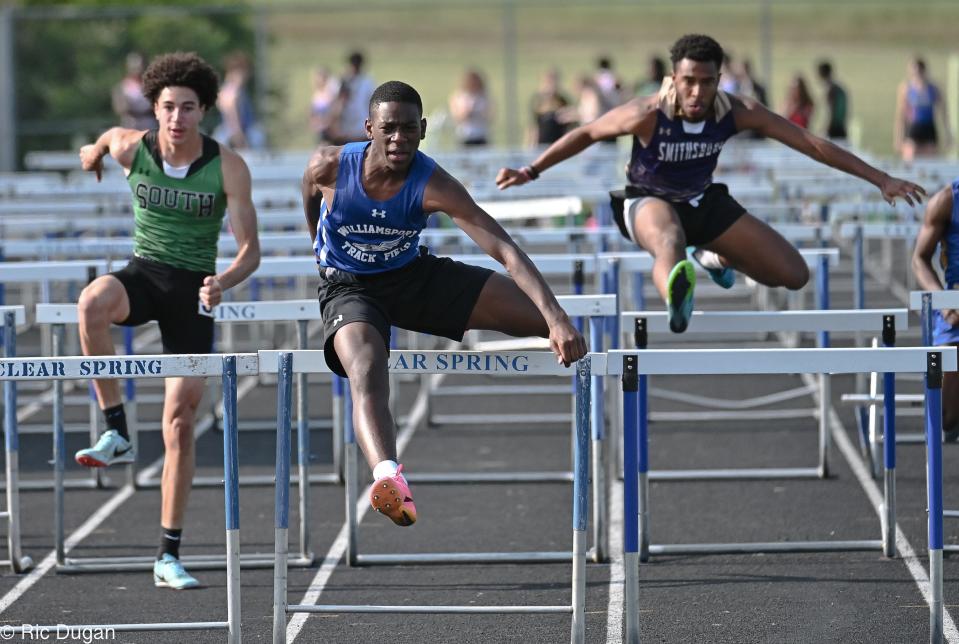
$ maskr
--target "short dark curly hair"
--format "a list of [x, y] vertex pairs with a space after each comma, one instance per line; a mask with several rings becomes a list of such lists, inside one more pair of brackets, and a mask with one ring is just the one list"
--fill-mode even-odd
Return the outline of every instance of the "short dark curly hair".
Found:
[[202, 58], [194, 52], [175, 52], [158, 56], [153, 59], [145, 71], [142, 78], [144, 96], [154, 105], [163, 90], [168, 87], [186, 87], [191, 89], [197, 94], [201, 108], [209, 109], [215, 104], [219, 89], [219, 79], [215, 70]]
[[688, 59], [699, 62], [714, 62], [718, 70], [722, 65], [725, 54], [718, 42], [709, 36], [701, 34], [687, 34], [678, 39], [670, 49], [671, 60], [674, 66], [683, 59]]
[[420, 115], [422, 116], [423, 110], [422, 101], [418, 92], [411, 86], [401, 81], [394, 80], [383, 83], [374, 90], [369, 102], [369, 111], [371, 118], [376, 107], [381, 103], [394, 102], [411, 104], [417, 108]]

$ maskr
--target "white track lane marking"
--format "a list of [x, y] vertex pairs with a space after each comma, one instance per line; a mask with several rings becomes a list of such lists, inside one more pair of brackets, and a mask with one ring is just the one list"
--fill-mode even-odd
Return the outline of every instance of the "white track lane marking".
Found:
[[623, 484], [615, 475], [610, 488], [609, 503], [609, 554], [610, 558], [609, 585], [609, 593], [606, 628], [607, 636], [607, 644], [620, 644], [623, 640], [624, 591], [625, 577], [624, 560], [623, 555], [624, 523], [622, 511], [623, 505]]
[[[863, 463], [858, 452], [849, 439], [845, 427], [831, 403], [829, 409], [829, 423], [833, 438], [880, 518], [882, 514], [883, 495]], [[915, 582], [928, 607], [932, 598], [929, 578], [925, 566], [909, 542], [905, 534], [897, 523], [896, 528], [896, 544], [897, 550]], [[946, 641], [952, 644], [959, 644], [959, 630], [948, 611], [944, 607], [943, 626]], [[809, 376], [804, 376], [804, 380], [808, 380]]]
[[[64, 551], [67, 555], [72, 549], [91, 533], [136, 491], [129, 486], [125, 486], [111, 497], [77, 529], [67, 537], [64, 543]], [[5, 611], [56, 565], [56, 551], [52, 550], [44, 558], [41, 563], [22, 579], [0, 599], [0, 615]], [[148, 478], [156, 475], [163, 464], [163, 455], [139, 473]], [[257, 377], [250, 377], [238, 386], [237, 398], [256, 387]], [[195, 434], [196, 439], [212, 427], [213, 418], [209, 413], [198, 425]]]
[[[324, 558], [322, 563], [298, 605], [315, 605], [339, 562], [343, 557], [348, 545], [348, 526], [345, 522]], [[427, 402], [425, 394], [420, 394], [409, 414], [407, 423], [397, 436], [397, 457], [403, 454], [421, 420], [425, 417], [427, 410]], [[304, 627], [310, 613], [295, 613], [287, 624], [286, 641], [292, 643]], [[356, 516], [357, 525], [371, 506], [362, 493], [357, 501]], [[435, 388], [443, 380], [443, 375], [434, 376], [431, 386]]]

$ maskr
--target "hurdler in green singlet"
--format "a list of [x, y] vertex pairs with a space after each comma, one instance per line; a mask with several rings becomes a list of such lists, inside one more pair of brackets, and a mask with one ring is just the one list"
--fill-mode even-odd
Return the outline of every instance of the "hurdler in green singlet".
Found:
[[127, 179], [133, 193], [135, 218], [134, 251], [135, 255], [187, 270], [214, 273], [218, 239], [226, 206], [219, 143], [203, 135], [203, 151], [201, 157], [192, 163], [186, 176], [181, 179], [167, 176], [164, 172], [157, 141], [157, 131], [149, 131], [139, 144]]

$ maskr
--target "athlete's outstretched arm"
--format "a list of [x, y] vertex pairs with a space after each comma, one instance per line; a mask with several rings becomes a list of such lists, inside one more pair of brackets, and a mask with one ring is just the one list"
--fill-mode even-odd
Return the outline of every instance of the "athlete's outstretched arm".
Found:
[[321, 213], [321, 209], [324, 196], [323, 188], [335, 189], [340, 147], [325, 146], [318, 149], [311, 158], [304, 173], [301, 184], [301, 190], [304, 212], [312, 242], [315, 242]]
[[475, 203], [464, 187], [441, 168], [436, 168], [424, 193], [423, 204], [424, 212], [444, 211], [480, 248], [504, 267], [519, 287], [531, 300], [543, 316], [549, 328], [550, 346], [564, 364], [568, 365], [584, 356], [587, 350], [585, 340], [571, 323], [566, 313], [559, 304], [543, 277], [529, 258], [499, 224]]
[[901, 197], [910, 205], [922, 202], [922, 197], [926, 194], [923, 188], [911, 182], [895, 178], [870, 165], [858, 157], [827, 140], [817, 136], [805, 129], [799, 127], [753, 100], [732, 97], [734, 118], [738, 130], [749, 129], [754, 130], [770, 138], [777, 140], [822, 163], [863, 179], [878, 187], [886, 201], [894, 205], [896, 198]]
[[594, 121], [580, 126], [569, 132], [552, 144], [529, 165], [521, 169], [503, 168], [497, 173], [496, 184], [500, 190], [517, 185], [522, 185], [534, 179], [542, 172], [556, 164], [577, 154], [596, 142], [629, 134], [640, 134], [644, 126], [650, 122], [650, 118], [655, 119], [654, 98], [647, 97], [634, 99], [607, 112]]
[[101, 180], [103, 168], [102, 159], [109, 153], [124, 169], [129, 169], [135, 156], [136, 148], [146, 131], [115, 127], [104, 132], [95, 143], [84, 145], [79, 152], [81, 166], [84, 171], [92, 171], [96, 173], [97, 182]]
[[[936, 246], [944, 240], [951, 221], [953, 206], [952, 186], [947, 186], [932, 196], [927, 205], [923, 222], [918, 234], [911, 262], [914, 275], [919, 286], [923, 290], [934, 291], [943, 290], [943, 285], [932, 263]], [[959, 325], [959, 312], [953, 309], [942, 310], [943, 317], [953, 326]]]
[[221, 300], [223, 291], [239, 284], [255, 271], [260, 262], [260, 249], [258, 237], [256, 212], [252, 197], [250, 172], [244, 160], [236, 153], [221, 145], [221, 158], [223, 178], [231, 229], [237, 243], [237, 253], [232, 263], [222, 273], [206, 277], [200, 291], [200, 298], [207, 307], [216, 306]]

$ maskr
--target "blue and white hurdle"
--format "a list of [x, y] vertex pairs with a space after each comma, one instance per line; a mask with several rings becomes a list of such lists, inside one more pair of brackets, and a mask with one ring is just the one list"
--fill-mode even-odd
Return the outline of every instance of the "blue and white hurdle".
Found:
[[[310, 567], [315, 560], [310, 547], [309, 512], [309, 483], [339, 484], [339, 473], [309, 473], [310, 425], [308, 414], [307, 374], [299, 374], [298, 378], [297, 421], [299, 454], [299, 470], [295, 480], [298, 485], [300, 501], [300, 553], [290, 564], [299, 567]], [[256, 322], [276, 321], [281, 322], [296, 321], [300, 348], [307, 347], [307, 323], [320, 318], [318, 302], [314, 300], [292, 300], [260, 302], [229, 302], [215, 307], [212, 313], [217, 323]], [[78, 323], [77, 305], [73, 304], [41, 304], [36, 307], [36, 323], [53, 324], [55, 355], [61, 343], [64, 325]], [[64, 543], [63, 514], [63, 488], [67, 486], [62, 471], [54, 478], [55, 502], [55, 545], [58, 553], [63, 551]], [[62, 388], [54, 391], [54, 455], [64, 448], [64, 429], [62, 421], [55, 420], [63, 414]], [[135, 463], [128, 466], [128, 483], [138, 488], [159, 488], [160, 480], [142, 476]], [[127, 399], [130, 404], [130, 436], [135, 449], [138, 444], [135, 387], [127, 386]], [[239, 485], [273, 485], [273, 476], [246, 474], [238, 477]], [[243, 567], [267, 567], [272, 565], [272, 560], [251, 554], [243, 559]], [[193, 487], [216, 487], [222, 484], [222, 478], [197, 476], [193, 480]], [[70, 564], [60, 558], [57, 569], [68, 569]], [[84, 566], [83, 570], [70, 570], [74, 572], [97, 571], [101, 569]], [[334, 455], [337, 448], [334, 430]], [[55, 387], [63, 387], [57, 381]]]
[[[672, 399], [689, 403], [733, 408], [727, 416], [723, 408], [692, 416], [697, 420], [712, 418], [797, 418], [818, 416], [818, 464], [814, 467], [787, 467], [680, 470], [650, 470], [648, 464], [648, 431], [649, 413], [647, 376], [639, 376], [639, 493], [643, 509], [640, 522], [640, 561], [648, 561], [650, 554], [701, 553], [782, 552], [783, 543], [704, 544], [700, 546], [684, 545], [650, 544], [649, 480], [803, 479], [828, 477], [830, 464], [831, 436], [828, 422], [831, 399], [830, 373], [821, 372], [819, 378], [817, 410], [798, 410], [794, 413], [764, 415], [742, 416], [743, 407], [780, 401], [798, 391], [803, 394], [814, 393], [808, 386], [781, 395], [773, 394], [748, 401], [723, 401], [705, 396], [673, 394]], [[710, 336], [749, 333], [814, 333], [820, 335], [837, 332], [881, 331], [892, 347], [896, 330], [908, 327], [908, 312], [904, 309], [854, 310], [817, 311], [695, 311], [687, 335], [706, 334]], [[895, 557], [895, 441], [890, 441], [885, 450], [884, 512], [881, 518], [881, 540], [789, 541], [790, 551], [822, 551], [880, 549], [889, 557]], [[669, 334], [666, 313], [625, 312], [622, 319], [635, 323], [638, 355], [645, 355], [647, 333]], [[888, 399], [894, 396], [894, 373], [886, 373]], [[895, 436], [894, 415], [888, 414], [885, 428], [889, 436]]]
[[[575, 413], [560, 412], [549, 414], [432, 414], [430, 402], [435, 396], [518, 395], [545, 393], [561, 393], [569, 395], [568, 385], [476, 385], [436, 387], [440, 375], [426, 381], [423, 391], [427, 406], [427, 422], [438, 425], [453, 424], [556, 424], [571, 423], [572, 441], [575, 445]], [[591, 390], [591, 430], [593, 486], [593, 549], [591, 553], [594, 562], [606, 561], [608, 546], [607, 495], [606, 479], [608, 466], [605, 436], [605, 412], [603, 378], [594, 375]], [[556, 471], [468, 472], [417, 472], [409, 477], [410, 483], [456, 484], [460, 483], [555, 482], [570, 482], [574, 480], [574, 472], [570, 470]], [[557, 295], [557, 300], [566, 313], [573, 318], [583, 317], [589, 319], [589, 352], [604, 353], [604, 327], [606, 319], [616, 315], [616, 295]], [[548, 349], [548, 341], [544, 339], [515, 338], [507, 340], [476, 343], [473, 349], [482, 351]], [[352, 419], [347, 414], [348, 433], [352, 433]], [[357, 545], [351, 552], [362, 558]], [[573, 392], [575, 410], [575, 386]]]
[[[910, 293], [910, 309], [920, 311], [922, 335], [923, 344], [931, 345], [933, 341], [934, 320], [933, 315], [934, 310], [959, 308], [959, 291], [951, 290], [931, 292], [916, 291]], [[931, 412], [941, 419], [941, 411], [931, 410], [927, 404], [925, 411], [927, 431], [926, 435], [927, 453], [930, 460], [930, 469], [934, 461], [938, 461], [938, 468], [941, 468], [941, 448], [942, 434], [937, 435], [929, 433], [929, 416]], [[938, 545], [941, 551], [950, 552], [959, 552], [959, 545], [951, 544], [945, 545], [942, 541], [942, 525], [937, 526], [939, 537]], [[942, 510], [942, 516], [946, 518], [959, 518], [959, 510]], [[935, 500], [942, 509], [942, 493], [940, 485]], [[933, 516], [933, 494], [930, 493], [929, 505], [930, 511], [930, 523]], [[952, 347], [944, 346], [943, 351], [948, 354], [956, 355]], [[932, 476], [927, 469], [927, 478]], [[928, 392], [929, 384], [927, 379], [926, 387]], [[930, 545], [930, 557], [932, 552], [932, 545]]]
[[[240, 562], [236, 392], [237, 374], [257, 374], [257, 358], [251, 355], [174, 355], [8, 358], [0, 360], [0, 379], [7, 381], [24, 381], [86, 379], [94, 375], [99, 378], [222, 376], [224, 393], [224, 429], [223, 433], [227, 587], [227, 621], [84, 625], [93, 628], [111, 629], [118, 632], [160, 631], [227, 630], [229, 642], [239, 644], [241, 640], [240, 587]], [[141, 557], [115, 557], [109, 568], [81, 559], [66, 558], [66, 566], [57, 569], [66, 572], [78, 572], [82, 570], [143, 570], [152, 568], [154, 556]], [[61, 441], [54, 463], [55, 476], [61, 476], [65, 455]], [[23, 627], [8, 627], [7, 633], [24, 636]], [[192, 568], [204, 568], [203, 562], [212, 557], [202, 555]], [[57, 626], [42, 627], [34, 626], [34, 631], [46, 629], [53, 633]]]
[[[640, 554], [640, 524], [644, 514], [643, 500], [639, 492], [639, 475], [648, 466], [639, 448], [641, 440], [639, 375], [726, 375], [816, 373], [924, 373], [927, 377], [927, 433], [930, 437], [928, 471], [930, 576], [932, 589], [930, 607], [930, 642], [943, 642], [942, 559], [941, 378], [943, 370], [956, 371], [957, 365], [956, 352], [943, 353], [931, 347], [915, 348], [683, 350], [615, 351], [607, 353], [607, 374], [622, 377], [625, 469], [624, 488], [624, 548], [626, 624], [624, 641], [633, 644], [640, 642], [639, 562]], [[768, 551], [789, 552], [797, 550], [791, 542], [780, 542]], [[702, 544], [687, 546], [676, 546], [671, 552], [701, 551]], [[743, 552], [737, 549], [725, 552]]]
[[[3, 382], [3, 396], [4, 406], [3, 423], [5, 446], [5, 468], [6, 510], [0, 513], [0, 520], [6, 519], [8, 526], [7, 540], [9, 557], [9, 561], [0, 561], [0, 565], [9, 565], [14, 573], [22, 573], [33, 567], [33, 560], [22, 553], [21, 542], [19, 492], [19, 442], [17, 424], [17, 382], [10, 380]], [[23, 306], [9, 306], [0, 306], [3, 324], [0, 328], [0, 343], [3, 347], [3, 358], [12, 358], [16, 357], [16, 326], [25, 324], [25, 311]]]
[[[40, 291], [39, 298], [40, 302], [49, 302], [52, 283], [66, 283], [70, 291], [74, 290], [75, 285], [88, 283], [108, 270], [109, 262], [97, 259], [82, 260], [54, 261], [0, 262], [0, 304], [3, 304], [3, 285], [16, 284], [25, 285], [36, 285]], [[89, 480], [70, 480], [70, 485], [97, 487], [101, 485], [100, 473], [92, 472]], [[25, 489], [44, 489], [49, 487], [49, 482], [39, 482], [30, 481], [20, 484]], [[33, 304], [32, 294], [24, 291], [21, 295], [21, 304], [27, 307]], [[91, 419], [96, 417], [91, 410]]]
[[[577, 384], [575, 467], [573, 491], [573, 553], [541, 553], [550, 560], [572, 561], [572, 596], [570, 604], [549, 606], [475, 606], [287, 605], [287, 578], [286, 559], [288, 535], [291, 385], [293, 374], [303, 372], [316, 373], [328, 371], [321, 351], [303, 351], [289, 352], [263, 351], [259, 353], [261, 371], [278, 373], [278, 395], [275, 532], [276, 536], [274, 584], [274, 643], [286, 642], [286, 614], [299, 612], [322, 613], [492, 614], [540, 613], [570, 614], [572, 618], [570, 641], [579, 644], [585, 641], [585, 584], [587, 500], [588, 494], [590, 395], [592, 372], [605, 373], [605, 355], [591, 355], [577, 363], [575, 371]], [[430, 374], [464, 374], [569, 376], [570, 370], [556, 363], [554, 354], [547, 352], [392, 351], [389, 361], [390, 371], [395, 373]], [[420, 561], [495, 561], [506, 563], [517, 560], [514, 555], [502, 553], [477, 553], [451, 557], [440, 555], [419, 555]], [[355, 476], [347, 476], [347, 514], [355, 514], [357, 493]], [[357, 449], [352, 436], [347, 436], [347, 466], [349, 472], [356, 472]], [[529, 555], [522, 553], [520, 561], [529, 561]], [[403, 559], [409, 562], [412, 557], [406, 554]]]

